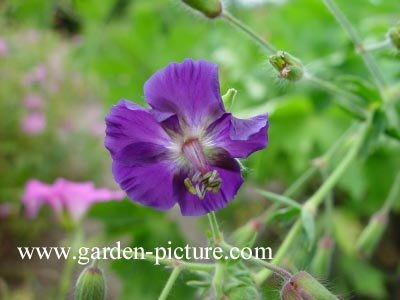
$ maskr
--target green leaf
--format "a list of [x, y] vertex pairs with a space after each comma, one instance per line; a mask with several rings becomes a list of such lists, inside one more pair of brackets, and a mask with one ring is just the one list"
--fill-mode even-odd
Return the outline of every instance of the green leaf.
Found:
[[377, 88], [373, 85], [359, 77], [354, 76], [350, 75], [338, 76], [338, 85], [345, 89], [351, 93], [355, 94], [364, 100], [364, 104], [368, 105], [372, 103], [380, 102], [381, 100], [379, 92]]
[[279, 204], [283, 204], [286, 206], [292, 207], [298, 209], [299, 211], [302, 207], [301, 204], [300, 204], [293, 200], [285, 196], [280, 195], [275, 193], [263, 190], [256, 190], [256, 192], [263, 196], [264, 196]]
[[309, 243], [312, 244], [315, 240], [315, 221], [313, 213], [305, 206], [304, 206], [301, 211], [301, 213], [302, 223], [306, 233]]

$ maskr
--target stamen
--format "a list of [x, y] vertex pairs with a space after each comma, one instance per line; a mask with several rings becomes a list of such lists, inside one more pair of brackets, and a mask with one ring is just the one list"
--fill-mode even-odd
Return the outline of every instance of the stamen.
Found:
[[220, 190], [222, 183], [222, 179], [218, 177], [218, 173], [216, 169], [212, 171], [208, 172], [201, 177], [201, 173], [197, 172], [195, 174], [192, 178], [192, 181], [188, 178], [184, 179], [184, 183], [187, 189], [191, 194], [196, 195], [202, 200], [205, 196], [206, 192], [209, 191], [215, 194]]
[[198, 194], [197, 193], [196, 190], [193, 185], [189, 178], [185, 178], [184, 182], [185, 186], [190, 193], [194, 195]]

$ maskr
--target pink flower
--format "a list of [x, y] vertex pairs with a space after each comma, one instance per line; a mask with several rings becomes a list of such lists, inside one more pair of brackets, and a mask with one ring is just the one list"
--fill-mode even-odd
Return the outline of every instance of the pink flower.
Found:
[[32, 112], [23, 118], [21, 125], [21, 128], [24, 133], [28, 135], [35, 135], [39, 134], [43, 132], [46, 126], [46, 118], [44, 114], [39, 112]]
[[32, 85], [36, 83], [40, 83], [44, 81], [46, 79], [48, 72], [46, 65], [42, 64], [38, 65], [30, 72], [25, 75], [23, 82], [27, 85]]
[[22, 199], [23, 203], [25, 207], [25, 211], [26, 215], [30, 218], [34, 218], [38, 214], [39, 210], [43, 204], [49, 204], [56, 213], [60, 213], [62, 209], [62, 204], [60, 200], [58, 195], [54, 192], [54, 188], [50, 185], [45, 184], [35, 179], [27, 181]]
[[0, 56], [7, 56], [8, 52], [8, 46], [5, 40], [4, 39], [0, 37]]
[[31, 93], [26, 95], [23, 100], [23, 104], [25, 107], [26, 108], [30, 110], [38, 110], [40, 111], [43, 107], [43, 100], [41, 96], [36, 94]]
[[76, 221], [80, 220], [93, 203], [114, 200], [120, 200], [124, 198], [124, 193], [120, 191], [114, 191], [103, 188], [98, 189], [97, 190], [93, 182], [84, 182], [82, 183], [69, 181], [62, 178], [59, 178], [51, 185], [44, 184], [34, 179], [29, 181], [27, 183], [23, 197], [23, 201], [26, 211], [26, 215], [31, 218], [35, 217], [43, 204], [48, 204], [58, 214], [64, 209], [69, 213], [72, 218]]

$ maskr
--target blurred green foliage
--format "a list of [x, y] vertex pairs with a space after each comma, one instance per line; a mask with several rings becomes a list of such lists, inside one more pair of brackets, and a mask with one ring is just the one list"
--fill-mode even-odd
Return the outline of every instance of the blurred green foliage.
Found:
[[[109, 157], [102, 145], [102, 136], [91, 135], [91, 128], [101, 122], [109, 107], [123, 97], [144, 105], [143, 84], [156, 71], [172, 61], [181, 61], [185, 58], [204, 59], [218, 63], [222, 95], [231, 87], [239, 91], [231, 111], [242, 118], [268, 111], [270, 116], [269, 146], [246, 161], [246, 181], [236, 200], [220, 213], [225, 229], [230, 230], [262, 212], [270, 204], [252, 191], [256, 186], [281, 192], [310, 166], [312, 160], [322, 155], [353, 122], [352, 117], [335, 106], [332, 95], [305, 82], [290, 86], [276, 79], [263, 50], [221, 20], [210, 21], [190, 11], [177, 1], [113, 0], [28, 0], [5, 0], [0, 3], [0, 36], [8, 44], [8, 53], [0, 58], [0, 202], [12, 204], [12, 214], [0, 221], [1, 239], [14, 235], [15, 245], [28, 244], [24, 232], [50, 218], [49, 211], [42, 211], [39, 220], [24, 222], [20, 199], [24, 183], [32, 177], [51, 182], [59, 176], [78, 181], [90, 180], [103, 185], [112, 185]], [[380, 208], [400, 167], [399, 142], [381, 135], [372, 149], [346, 172], [334, 192], [335, 211], [331, 223], [336, 244], [330, 286], [333, 291], [357, 299], [398, 299], [400, 292], [398, 287], [400, 250], [396, 227], [400, 222], [400, 200], [395, 204], [389, 229], [372, 262], [359, 258], [354, 248], [357, 237], [370, 216]], [[243, 6], [237, 1], [225, 1], [228, 9], [280, 49], [288, 51], [301, 59], [310, 73], [338, 84], [345, 90], [355, 88], [344, 82], [344, 76], [351, 75], [359, 80], [372, 81], [346, 35], [319, 0], [266, 1], [258, 6]], [[106, 244], [124, 238], [130, 246], [140, 245], [146, 248], [165, 245], [170, 239], [175, 245], [184, 244], [185, 229], [169, 215], [125, 201], [120, 203], [102, 203], [95, 206], [89, 216], [100, 221], [105, 231], [95, 233], [95, 241]], [[366, 43], [384, 40], [388, 29], [399, 20], [400, 2], [396, 0], [352, 1], [337, 0], [338, 4], [349, 18]], [[169, 271], [147, 262], [116, 261], [110, 266], [122, 283], [120, 294], [109, 299], [155, 299], [166, 281]], [[400, 107], [400, 80], [399, 55], [394, 49], [386, 48], [373, 54], [384, 74], [393, 103], [389, 103], [393, 117], [398, 118]], [[21, 131], [20, 123], [25, 113], [23, 98], [30, 93], [39, 94], [45, 100], [46, 130], [37, 136], [28, 136]], [[33, 296], [36, 292], [43, 298], [52, 299], [53, 287], [25, 274], [10, 278], [9, 273], [0, 271], [0, 277], [10, 282], [13, 299], [40, 299]], [[317, 246], [311, 248], [304, 244], [304, 236], [299, 236], [297, 245], [288, 256], [287, 266], [308, 269]], [[287, 229], [287, 221], [271, 224], [257, 244], [278, 246]], [[194, 298], [194, 290], [185, 286], [186, 274], [174, 288], [171, 299]], [[31, 84], [24, 83], [25, 76], [40, 64], [47, 67], [47, 76], [43, 81]], [[316, 189], [323, 179], [318, 173], [295, 200], [302, 201]], [[0, 249], [0, 267], [7, 258], [16, 264], [21, 264], [10, 249]], [[263, 291], [268, 299], [278, 299], [277, 284], [273, 282]], [[33, 292], [18, 296], [27, 284], [32, 287]], [[370, 92], [365, 86], [359, 91], [369, 96]], [[340, 158], [328, 165], [328, 171], [337, 164]], [[42, 235], [49, 231], [39, 225]], [[39, 287], [48, 291], [37, 292]]]

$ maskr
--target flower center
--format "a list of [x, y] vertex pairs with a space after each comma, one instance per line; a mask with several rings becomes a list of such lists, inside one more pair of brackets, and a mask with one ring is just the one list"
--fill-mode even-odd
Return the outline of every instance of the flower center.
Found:
[[203, 151], [202, 147], [197, 138], [190, 138], [186, 140], [185, 141], [182, 146], [182, 151], [185, 156], [201, 174], [203, 174], [207, 172], [209, 168], [207, 160]]
[[211, 171], [206, 157], [203, 150], [202, 146], [197, 138], [188, 138], [182, 145], [182, 151], [188, 161], [192, 163], [196, 170], [195, 174], [191, 179], [187, 177], [184, 181], [185, 186], [189, 192], [199, 197], [199, 199], [204, 199], [206, 192], [210, 191], [214, 194], [218, 192], [221, 187], [222, 181], [218, 176], [217, 170]]

